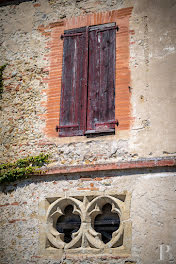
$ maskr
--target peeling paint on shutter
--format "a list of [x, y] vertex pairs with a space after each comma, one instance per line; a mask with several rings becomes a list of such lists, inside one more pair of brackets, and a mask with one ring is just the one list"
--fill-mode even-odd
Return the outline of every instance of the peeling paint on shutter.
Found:
[[86, 109], [87, 87], [87, 51], [87, 40], [86, 27], [82, 28], [70, 30], [65, 31], [63, 37], [64, 41], [63, 62], [62, 82], [61, 101], [60, 117], [59, 132], [59, 136], [74, 136], [83, 135], [85, 131], [86, 119]]

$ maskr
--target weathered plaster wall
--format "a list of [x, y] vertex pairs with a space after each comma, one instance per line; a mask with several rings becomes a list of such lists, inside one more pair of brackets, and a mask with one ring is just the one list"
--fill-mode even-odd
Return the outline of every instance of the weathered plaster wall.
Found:
[[131, 60], [132, 82], [132, 95], [133, 115], [135, 118], [134, 126], [132, 127], [129, 146], [131, 150], [136, 151], [140, 155], [167, 155], [170, 153], [175, 154], [175, 144], [173, 144], [175, 135], [175, 124], [176, 108], [174, 107], [176, 98], [174, 69], [176, 55], [175, 46], [175, 26], [176, 22], [175, 15], [175, 1], [140, 1], [135, 6], [133, 15], [131, 21], [131, 26], [136, 32], [132, 40], [135, 42], [131, 47], [131, 55], [134, 59]]
[[[1, 229], [2, 235], [1, 242], [2, 264], [12, 263], [14, 264], [41, 263], [54, 264], [63, 263], [67, 264], [76, 263], [102, 263], [121, 264], [128, 263], [127, 260], [137, 264], [162, 263], [176, 263], [176, 224], [175, 220], [176, 216], [176, 194], [175, 190], [176, 178], [176, 174], [170, 170], [170, 172], [165, 169], [159, 169], [157, 170], [140, 170], [132, 172], [130, 170], [122, 171], [91, 173], [81, 173], [72, 175], [54, 176], [45, 176], [15, 183], [6, 187], [1, 195]], [[115, 191], [119, 194], [126, 190], [132, 195], [131, 200], [130, 219], [132, 223], [132, 243], [131, 256], [127, 258], [111, 258], [102, 255], [102, 258], [83, 258], [78, 255], [74, 258], [63, 258], [60, 263], [57, 259], [53, 260], [48, 257], [42, 257], [39, 252], [39, 229], [38, 206], [40, 201], [47, 197], [59, 194], [61, 192], [68, 192], [74, 194], [87, 190], [93, 193], [97, 191]], [[164, 245], [163, 250], [164, 255], [160, 258], [160, 245]], [[167, 244], [170, 248], [170, 253], [165, 253]]]
[[[175, 124], [175, 77], [174, 73], [175, 49], [175, 1], [83, 1], [44, 1], [3, 1], [0, 6], [1, 14], [1, 28], [0, 37], [1, 45], [0, 64], [8, 63], [4, 73], [4, 90], [1, 101], [1, 145], [2, 161], [12, 160], [32, 154], [37, 154], [42, 151], [52, 153], [54, 161], [69, 165], [134, 159], [142, 157], [153, 157], [175, 155], [175, 137], [176, 133]], [[130, 23], [131, 36], [129, 45], [130, 49], [131, 90], [131, 129], [117, 131], [116, 136], [96, 138], [77, 137], [64, 139], [48, 137], [45, 132], [46, 123], [43, 117], [46, 112], [45, 103], [47, 99], [45, 91], [47, 84], [42, 81], [47, 78], [49, 62], [47, 58], [49, 51], [47, 44], [50, 38], [49, 30], [42, 34], [40, 29], [41, 25], [47, 26], [51, 23], [79, 15], [85, 15], [89, 13], [119, 9], [127, 7], [133, 7]]]
[[[163, 0], [144, 0], [70, 1], [43, 0], [37, 1], [1, 1], [0, 6], [0, 41], [1, 45], [0, 64], [8, 63], [4, 73], [4, 91], [0, 100], [1, 126], [1, 144], [0, 148], [1, 162], [15, 160], [20, 157], [46, 152], [52, 154], [53, 162], [50, 166], [61, 166], [115, 162], [135, 160], [139, 158], [149, 158], [173, 156], [176, 152], [175, 147], [175, 109], [174, 105], [176, 96], [175, 89], [176, 80], [175, 73], [175, 10], [176, 6], [174, 0], [167, 1]], [[42, 33], [41, 25], [47, 26], [51, 23], [72, 17], [97, 12], [121, 9], [128, 7], [133, 7], [130, 23], [131, 36], [129, 42], [130, 55], [129, 62], [131, 74], [131, 128], [127, 130], [117, 131], [117, 135], [98, 138], [88, 138], [80, 137], [61, 139], [48, 137], [45, 132], [45, 120], [43, 116], [46, 112], [45, 103], [47, 99], [45, 91], [48, 87], [44, 80], [48, 75], [47, 68], [49, 64], [48, 57], [49, 51], [47, 44], [50, 39], [49, 29]], [[62, 263], [70, 264], [75, 263], [109, 263], [114, 264], [135, 263], [139, 264], [160, 263], [176, 263], [175, 211], [175, 173], [164, 169], [160, 169], [129, 171], [102, 172], [83, 173], [58, 176], [44, 176], [15, 183], [1, 188], [1, 216], [2, 240], [0, 250], [2, 254], [2, 264], [12, 263], [16, 264], [39, 263], [56, 264], [60, 261], [43, 258], [39, 253], [38, 239], [39, 235], [38, 203], [47, 196], [60, 191], [64, 192], [115, 190], [122, 193], [125, 189], [132, 194], [130, 215], [132, 223], [132, 253], [130, 258], [122, 259], [90, 259], [80, 260], [79, 256], [75, 259], [63, 259]], [[160, 245], [163, 245], [164, 254], [161, 262]], [[166, 251], [170, 245], [170, 256]]]

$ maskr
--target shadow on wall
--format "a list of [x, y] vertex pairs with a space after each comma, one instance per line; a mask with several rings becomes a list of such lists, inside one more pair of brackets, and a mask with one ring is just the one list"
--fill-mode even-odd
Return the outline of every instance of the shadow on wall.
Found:
[[146, 168], [132, 169], [120, 170], [89, 172], [83, 172], [66, 174], [52, 175], [42, 175], [34, 176], [25, 180], [18, 181], [11, 183], [2, 184], [0, 187], [0, 192], [2, 192], [6, 194], [14, 191], [18, 188], [24, 188], [24, 187], [33, 183], [51, 182], [67, 180], [72, 180], [72, 181], [81, 179], [82, 178], [86, 178], [89, 180], [95, 180], [99, 178], [97, 177], [101, 177], [102, 180], [107, 178], [105, 177], [116, 177], [129, 176], [133, 177], [133, 175], [142, 175], [152, 173], [173, 172], [175, 171], [175, 167], [161, 167], [159, 168]]
[[3, 6], [14, 5], [18, 5], [23, 2], [31, 2], [34, 0], [10, 0], [12, 1], [8, 0], [0, 0], [0, 7]]

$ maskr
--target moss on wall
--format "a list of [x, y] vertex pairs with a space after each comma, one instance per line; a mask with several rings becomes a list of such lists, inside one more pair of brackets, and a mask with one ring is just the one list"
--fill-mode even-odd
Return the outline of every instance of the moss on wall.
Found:
[[5, 163], [0, 165], [0, 183], [11, 182], [12, 182], [19, 179], [26, 178], [30, 177], [31, 175], [37, 173], [38, 175], [41, 171], [38, 169], [41, 167], [45, 164], [49, 162], [48, 157], [49, 159], [49, 155], [47, 154], [41, 154], [37, 156], [35, 156], [27, 157], [23, 159], [20, 159], [13, 163]]

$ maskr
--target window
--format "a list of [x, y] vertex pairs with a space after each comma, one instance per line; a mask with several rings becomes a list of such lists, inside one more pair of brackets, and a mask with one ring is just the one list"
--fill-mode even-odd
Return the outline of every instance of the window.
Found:
[[116, 33], [117, 27], [115, 23], [110, 23], [106, 24], [67, 30], [64, 31], [64, 35], [61, 36], [64, 42], [63, 47], [63, 61], [61, 103], [60, 112], [59, 136], [77, 136], [88, 135], [98, 133], [114, 133], [117, 122], [115, 119], [115, 75]]
[[130, 194], [126, 192], [121, 194], [107, 192], [93, 192], [85, 193], [77, 192], [72, 195], [68, 194], [58, 195], [46, 198], [40, 205], [40, 216], [41, 221], [40, 230], [40, 245], [42, 250], [41, 254], [54, 255], [62, 257], [63, 253], [70, 254], [103, 254], [113, 254], [122, 256], [123, 254], [126, 256], [130, 255], [131, 241], [130, 203]]

